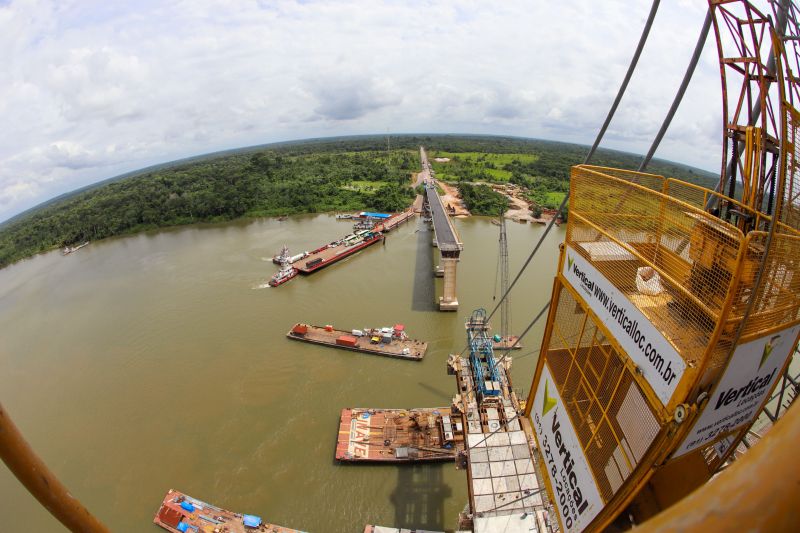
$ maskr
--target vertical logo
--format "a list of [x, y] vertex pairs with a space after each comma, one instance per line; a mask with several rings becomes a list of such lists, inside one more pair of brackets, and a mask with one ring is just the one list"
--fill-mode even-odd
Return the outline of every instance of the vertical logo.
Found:
[[568, 255], [567, 259], [568, 263], [568, 269], [570, 269], [571, 271], [574, 261], [574, 259], [570, 256]]
[[762, 356], [760, 362], [758, 366], [759, 371], [763, 365], [767, 360], [771, 354], [781, 335], [776, 335], [771, 337], [764, 346]]
[[544, 416], [555, 406], [557, 402], [555, 398], [549, 396], [549, 380], [547, 380], [545, 384], [544, 398], [542, 410], [542, 416]]

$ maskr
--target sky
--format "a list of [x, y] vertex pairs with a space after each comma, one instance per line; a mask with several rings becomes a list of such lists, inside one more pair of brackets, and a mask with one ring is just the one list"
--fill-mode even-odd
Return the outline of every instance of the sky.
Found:
[[[486, 1], [230, 1], [198, 0], [154, 2], [0, 0], [0, 199], [0, 221], [50, 198], [109, 177], [151, 165], [215, 151], [286, 140], [356, 134], [465, 133], [508, 135], [592, 144], [622, 80], [650, 8], [650, 0]], [[700, 32], [707, 5], [703, 0], [666, 0], [661, 5], [638, 69], [601, 146], [637, 153], [646, 153], [674, 97]], [[712, 32], [683, 102], [656, 156], [719, 172], [722, 134], [719, 70]]]

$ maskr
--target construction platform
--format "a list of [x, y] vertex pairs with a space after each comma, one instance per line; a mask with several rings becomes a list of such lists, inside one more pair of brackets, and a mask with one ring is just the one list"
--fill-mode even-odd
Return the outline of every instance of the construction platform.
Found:
[[371, 525], [367, 525], [364, 530], [364, 533], [444, 533], [434, 531], [418, 529], [396, 528], [387, 527]]
[[[475, 532], [518, 531], [546, 531], [546, 529], [536, 529], [543, 520], [545, 507], [541, 494], [542, 485], [536, 474], [534, 464], [532, 431], [528, 418], [518, 416], [520, 406], [510, 386], [505, 365], [500, 364], [501, 394], [490, 401], [482, 401], [474, 391], [475, 376], [469, 359], [453, 354], [448, 361], [450, 371], [457, 376], [459, 391], [468, 391], [458, 394], [455, 404], [460, 407], [467, 433], [469, 493], [472, 525]], [[515, 529], [502, 529], [501, 525], [510, 521], [515, 525]]]
[[380, 462], [403, 463], [445, 461], [453, 461], [464, 448], [464, 433], [460, 414], [452, 415], [450, 408], [386, 409], [346, 408], [341, 411], [335, 458], [344, 462]]
[[299, 530], [284, 527], [263, 522], [259, 516], [234, 513], [188, 496], [171, 488], [167, 493], [160, 507], [153, 520], [154, 524], [174, 533], [183, 533], [191, 531], [193, 533], [253, 533], [257, 532], [272, 533], [304, 533]]
[[371, 329], [345, 331], [336, 329], [331, 326], [323, 327], [298, 323], [286, 334], [289, 339], [333, 347], [352, 351], [416, 361], [422, 360], [427, 350], [427, 343], [405, 337], [404, 331], [393, 328]]

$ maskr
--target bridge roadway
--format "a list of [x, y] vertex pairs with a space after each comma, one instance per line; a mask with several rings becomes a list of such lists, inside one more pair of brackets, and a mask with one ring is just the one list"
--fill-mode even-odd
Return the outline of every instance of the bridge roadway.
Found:
[[463, 246], [459, 239], [451, 220], [437, 191], [434, 180], [428, 180], [425, 185], [426, 196], [430, 207], [431, 215], [435, 234], [439, 249], [443, 252], [461, 251]]
[[463, 248], [455, 229], [436, 188], [435, 182], [431, 176], [432, 172], [425, 150], [421, 147], [420, 153], [423, 170], [417, 178], [424, 180], [427, 203], [430, 207], [434, 230], [439, 249], [443, 252], [460, 252]]

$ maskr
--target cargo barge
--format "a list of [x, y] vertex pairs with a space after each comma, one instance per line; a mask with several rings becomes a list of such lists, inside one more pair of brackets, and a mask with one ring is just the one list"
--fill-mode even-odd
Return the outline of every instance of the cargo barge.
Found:
[[217, 533], [253, 533], [258, 532], [281, 533], [304, 533], [299, 530], [279, 526], [263, 522], [259, 516], [234, 513], [188, 496], [170, 488], [152, 522], [157, 525], [173, 533], [198, 533], [202, 532]]
[[416, 214], [413, 207], [409, 209], [391, 216], [391, 217], [378, 225], [376, 229], [384, 233], [388, 233], [395, 228], [414, 217]]
[[290, 339], [354, 351], [411, 360], [422, 360], [427, 349], [427, 343], [420, 341], [409, 339], [405, 333], [403, 325], [399, 324], [392, 327], [345, 331], [336, 329], [329, 325], [323, 327], [298, 323], [285, 335]]
[[336, 460], [344, 462], [377, 462], [400, 463], [443, 461], [454, 461], [459, 453], [464, 450], [464, 433], [460, 414], [452, 415], [450, 408], [386, 409], [346, 408], [341, 411], [335, 456]]
[[323, 246], [310, 252], [301, 259], [292, 263], [293, 267], [303, 274], [309, 274], [314, 272], [349, 256], [384, 239], [383, 233], [366, 230], [363, 230], [346, 236], [339, 240]]

